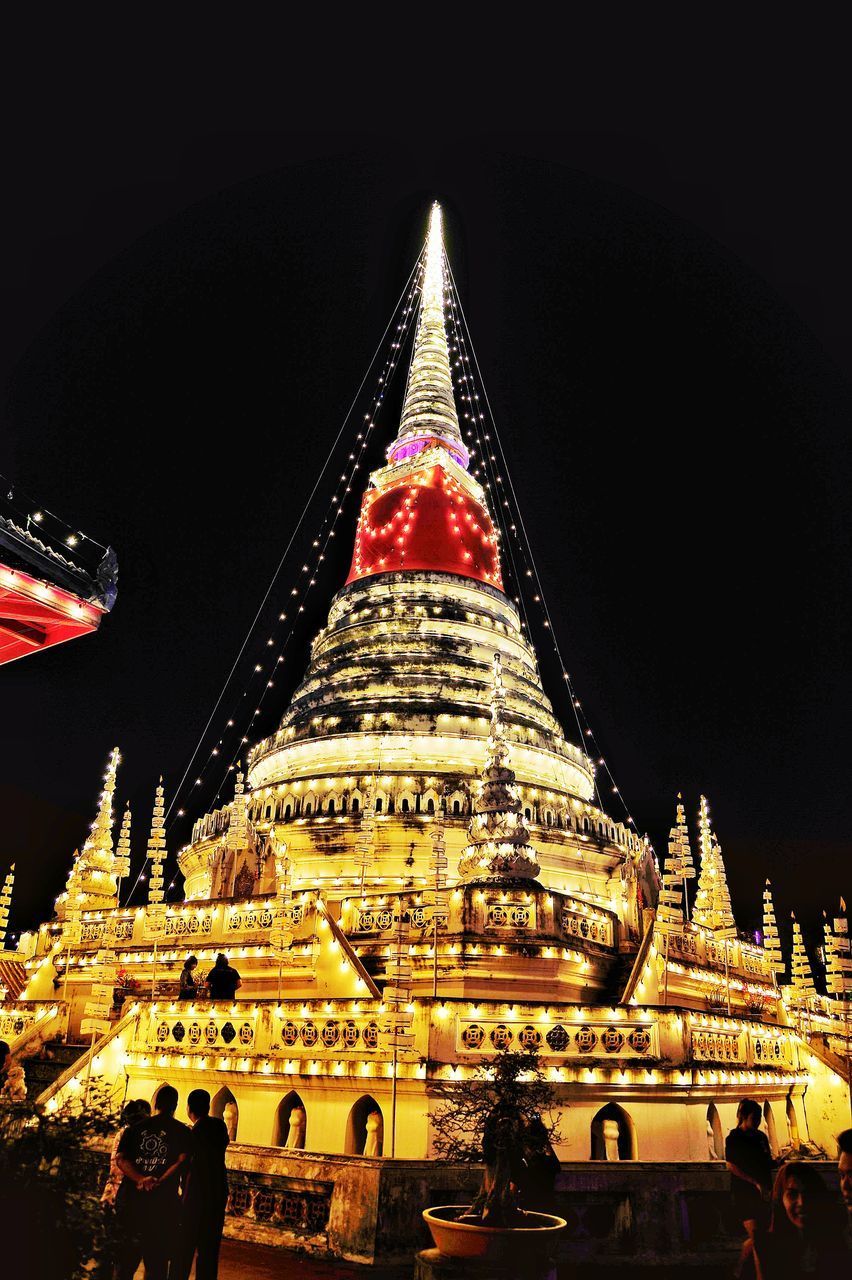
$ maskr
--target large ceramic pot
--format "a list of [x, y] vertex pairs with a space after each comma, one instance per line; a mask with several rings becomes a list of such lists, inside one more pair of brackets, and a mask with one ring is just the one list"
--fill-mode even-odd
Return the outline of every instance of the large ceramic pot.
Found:
[[440, 1254], [454, 1258], [476, 1258], [500, 1261], [525, 1258], [530, 1261], [545, 1258], [555, 1251], [557, 1238], [567, 1225], [565, 1220], [556, 1216], [532, 1212], [524, 1213], [518, 1226], [500, 1228], [484, 1226], [457, 1220], [469, 1210], [469, 1206], [441, 1206], [422, 1212]]

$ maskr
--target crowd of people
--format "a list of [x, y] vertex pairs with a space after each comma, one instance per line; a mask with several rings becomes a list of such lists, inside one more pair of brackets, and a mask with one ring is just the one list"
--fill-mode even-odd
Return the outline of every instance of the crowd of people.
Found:
[[210, 1114], [210, 1094], [204, 1089], [191, 1090], [187, 1102], [188, 1126], [175, 1118], [179, 1095], [174, 1087], [165, 1084], [157, 1092], [153, 1110], [145, 1100], [133, 1100], [124, 1107], [121, 1126], [115, 1137], [103, 1202], [112, 1222], [108, 1234], [114, 1245], [114, 1280], [132, 1280], [140, 1263], [144, 1262], [146, 1280], [188, 1280], [195, 1259], [195, 1280], [216, 1280], [227, 1197], [225, 1154], [229, 1139], [224, 1121]]
[[736, 1274], [739, 1280], [803, 1280], [807, 1277], [834, 1280], [852, 1274], [852, 1128], [840, 1134], [838, 1164], [842, 1207], [835, 1202], [818, 1170], [804, 1160], [787, 1161], [775, 1170], [768, 1139], [761, 1129], [762, 1112], [758, 1101], [746, 1098], [739, 1103], [736, 1126], [727, 1137], [725, 1149], [727, 1167], [732, 1177], [732, 1197], [735, 1214], [746, 1235]]

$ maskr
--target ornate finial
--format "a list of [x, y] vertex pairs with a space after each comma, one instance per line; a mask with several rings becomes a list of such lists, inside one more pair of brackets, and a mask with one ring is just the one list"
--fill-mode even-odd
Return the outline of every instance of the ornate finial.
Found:
[[147, 857], [151, 864], [148, 892], [148, 902], [152, 905], [161, 904], [164, 900], [163, 877], [163, 862], [167, 856], [164, 825], [164, 790], [161, 776], [155, 793], [151, 829], [147, 849]]
[[670, 830], [667, 855], [664, 860], [662, 883], [658, 905], [658, 920], [663, 924], [682, 925], [685, 915], [684, 893], [686, 880], [695, 878], [695, 870], [692, 858], [689, 835], [681, 793], [678, 793], [675, 824]]
[[778, 931], [770, 880], [767, 878], [763, 895], [763, 942], [766, 959], [770, 969], [776, 975], [782, 974], [784, 970], [784, 960]]
[[540, 870], [534, 849], [529, 843], [529, 834], [521, 815], [521, 805], [514, 772], [508, 764], [510, 754], [503, 721], [505, 694], [502, 679], [502, 666], [499, 654], [495, 652], [490, 703], [490, 730], [486, 751], [486, 761], [477, 790], [475, 805], [468, 830], [470, 843], [466, 847], [459, 862], [459, 875], [467, 881], [485, 878], [534, 879]]
[[432, 442], [442, 443], [463, 466], [467, 467], [469, 456], [461, 436], [453, 391], [444, 314], [444, 253], [441, 209], [436, 201], [432, 207], [424, 261], [419, 318], [398, 435], [387, 455], [392, 462]]
[[15, 864], [12, 864], [5, 878], [0, 896], [0, 950], [4, 949], [14, 882]]

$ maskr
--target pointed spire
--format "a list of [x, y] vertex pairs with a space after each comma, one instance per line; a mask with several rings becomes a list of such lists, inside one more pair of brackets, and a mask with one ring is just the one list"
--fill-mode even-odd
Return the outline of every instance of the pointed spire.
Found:
[[123, 816], [116, 851], [114, 868], [116, 876], [120, 880], [127, 877], [130, 871], [131, 842], [130, 838], [131, 828], [131, 809], [128, 801]]
[[112, 831], [113, 819], [113, 805], [120, 754], [118, 748], [114, 748], [110, 755], [95, 820], [81, 850], [75, 853], [71, 871], [66, 884], [66, 892], [56, 903], [62, 911], [109, 906], [116, 893]]
[[5, 878], [0, 896], [0, 950], [4, 949], [14, 882], [15, 864], [12, 864]]
[[506, 695], [502, 680], [502, 665], [499, 653], [494, 653], [493, 676], [490, 704], [490, 730], [486, 751], [486, 758], [468, 831], [470, 842], [463, 851], [459, 864], [459, 874], [464, 880], [491, 879], [534, 879], [540, 870], [535, 851], [529, 843], [529, 832], [524, 824], [515, 773], [508, 765], [510, 753], [502, 718]]
[[466, 467], [470, 458], [462, 440], [454, 396], [444, 314], [445, 271], [441, 208], [436, 201], [432, 207], [423, 268], [419, 317], [398, 434], [388, 453], [389, 460], [393, 462], [417, 452], [428, 443], [437, 442], [444, 445], [455, 459]]
[[804, 944], [800, 925], [796, 919], [795, 914], [791, 913], [793, 924], [793, 946], [791, 962], [791, 973], [793, 990], [796, 995], [806, 1000], [816, 995], [810, 963]]
[[841, 897], [839, 913], [834, 919], [832, 928], [824, 912], [824, 923], [827, 991], [831, 997], [845, 998], [850, 988], [849, 980], [852, 976], [852, 951], [849, 938], [845, 902]]
[[658, 918], [663, 925], [669, 924], [682, 925], [685, 918], [685, 883], [687, 879], [695, 878], [695, 874], [684, 807], [680, 793], [678, 793], [675, 824], [670, 830], [667, 855], [664, 860], [662, 880], [663, 885], [658, 902]]
[[776, 976], [782, 975], [785, 967], [771, 889], [771, 882], [767, 878], [763, 895], [763, 943], [766, 959], [770, 969]]
[[696, 899], [692, 917], [693, 922], [711, 930], [720, 937], [736, 937], [736, 927], [732, 911], [730, 895], [720, 845], [710, 825], [709, 808], [706, 798], [701, 795], [699, 814], [699, 844], [701, 863]]
[[98, 812], [89, 836], [84, 846], [83, 853], [89, 848], [108, 851], [111, 857], [113, 851], [112, 834], [113, 819], [112, 808], [116, 784], [117, 769], [120, 762], [119, 748], [115, 747], [111, 753], [108, 763], [103, 790], [100, 797]]
[[164, 825], [164, 789], [161, 776], [156, 789], [151, 828], [147, 849], [147, 858], [151, 864], [148, 888], [148, 905], [158, 905], [164, 902], [163, 875], [163, 862], [167, 856]]

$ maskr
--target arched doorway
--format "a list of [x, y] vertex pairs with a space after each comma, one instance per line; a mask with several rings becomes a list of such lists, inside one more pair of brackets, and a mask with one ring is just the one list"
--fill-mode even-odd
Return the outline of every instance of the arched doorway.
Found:
[[769, 1101], [765, 1099], [763, 1107], [763, 1116], [771, 1153], [773, 1157], [777, 1157], [780, 1152], [778, 1140], [776, 1123], [773, 1109]]
[[710, 1159], [724, 1160], [725, 1152], [724, 1137], [720, 1118], [715, 1104], [709, 1103], [707, 1110], [706, 1118], [707, 1124], [707, 1133], [708, 1155]]
[[[306, 1110], [300, 1095], [292, 1089], [279, 1103], [276, 1112], [273, 1134], [273, 1145], [295, 1149], [304, 1149], [306, 1145]], [[303, 1113], [301, 1117], [292, 1114], [299, 1111]]]
[[635, 1160], [637, 1156], [635, 1127], [627, 1112], [616, 1103], [608, 1103], [598, 1111], [591, 1124], [591, 1160]]
[[214, 1096], [211, 1101], [210, 1114], [224, 1120], [228, 1131], [231, 1142], [235, 1142], [237, 1138], [239, 1119], [239, 1109], [236, 1099], [228, 1088], [222, 1087]]
[[345, 1145], [345, 1154], [364, 1154], [381, 1156], [383, 1152], [383, 1118], [381, 1108], [372, 1096], [366, 1095], [358, 1099], [351, 1109], [347, 1122]]

